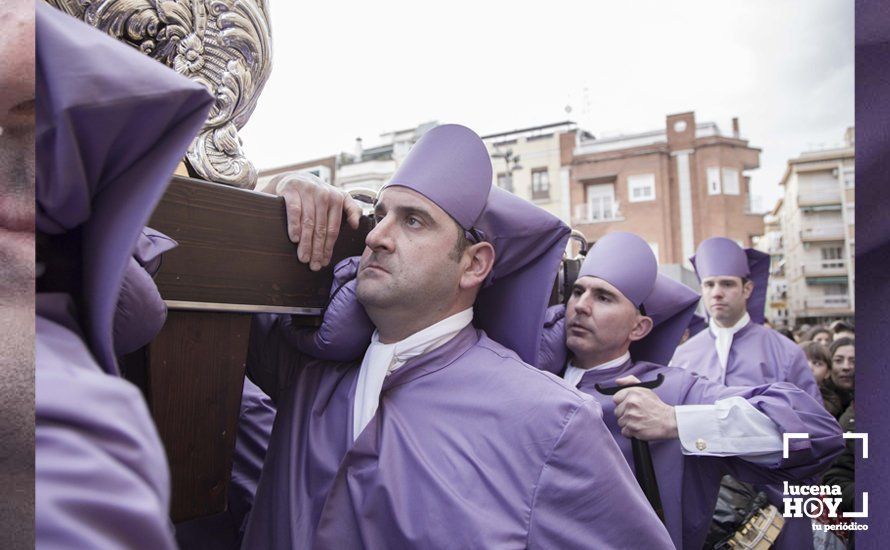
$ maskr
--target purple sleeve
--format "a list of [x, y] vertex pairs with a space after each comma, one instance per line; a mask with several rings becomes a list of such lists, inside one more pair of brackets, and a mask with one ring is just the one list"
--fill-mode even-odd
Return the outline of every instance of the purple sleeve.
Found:
[[789, 443], [789, 456], [770, 466], [761, 466], [739, 459], [728, 462], [738, 478], [750, 482], [768, 483], [784, 481], [805, 481], [824, 472], [835, 458], [842, 452], [844, 445], [841, 428], [820, 402], [800, 388], [788, 382], [783, 382], [752, 387], [726, 387], [690, 374], [690, 386], [683, 404], [708, 404], [732, 396], [740, 396], [773, 421], [781, 433], [807, 433], [808, 439], [792, 439]]
[[353, 361], [362, 357], [370, 342], [374, 327], [356, 296], [356, 276], [360, 257], [351, 257], [340, 262], [335, 268], [332, 289], [328, 304], [325, 310], [322, 324], [318, 329], [293, 326], [288, 318], [282, 322], [282, 332], [289, 343], [302, 353], [317, 359], [342, 362]]
[[287, 387], [295, 369], [299, 368], [304, 359], [301, 353], [289, 343], [283, 335], [282, 324], [289, 321], [289, 316], [274, 314], [257, 314], [252, 317], [246, 362], [246, 374], [275, 404], [281, 391]]
[[170, 480], [163, 448], [140, 392], [125, 380], [102, 373], [75, 336], [71, 335], [81, 347], [81, 353], [74, 347], [64, 350], [73, 353], [54, 353], [38, 342], [36, 376], [35, 455], [37, 547], [50, 549], [89, 548], [175, 548], [172, 526], [169, 519]]
[[567, 353], [565, 341], [565, 305], [559, 304], [548, 308], [545, 313], [541, 345], [538, 352], [536, 367], [554, 374], [559, 374], [565, 365], [567, 357]]
[[576, 411], [557, 442], [541, 472], [533, 499], [529, 531], [528, 548], [673, 548], [669, 535], [642, 493], [627, 464], [602, 420], [601, 410], [595, 401], [587, 400]]
[[276, 408], [269, 397], [249, 379], [245, 378], [241, 401], [228, 502], [228, 510], [239, 529], [243, 527], [243, 523], [253, 504], [257, 486], [265, 458], [276, 414]]

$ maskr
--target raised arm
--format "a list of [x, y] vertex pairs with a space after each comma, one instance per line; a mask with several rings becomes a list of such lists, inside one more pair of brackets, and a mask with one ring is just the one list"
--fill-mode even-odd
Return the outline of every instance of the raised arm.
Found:
[[288, 235], [291, 241], [298, 244], [298, 257], [301, 262], [308, 263], [313, 271], [317, 271], [330, 263], [335, 242], [339, 234], [343, 214], [353, 229], [357, 229], [361, 215], [361, 208], [351, 197], [342, 190], [329, 185], [310, 173], [302, 172], [292, 172], [275, 176], [258, 191], [278, 195], [284, 197], [286, 205]]

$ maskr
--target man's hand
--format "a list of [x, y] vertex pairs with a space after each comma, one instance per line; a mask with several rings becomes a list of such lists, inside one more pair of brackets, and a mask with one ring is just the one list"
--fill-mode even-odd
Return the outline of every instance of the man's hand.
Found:
[[347, 221], [352, 228], [357, 229], [362, 212], [361, 207], [343, 191], [326, 184], [318, 178], [309, 173], [295, 172], [275, 176], [262, 191], [276, 194], [285, 198], [288, 234], [291, 241], [298, 244], [298, 257], [301, 262], [308, 263], [314, 272], [330, 263], [335, 242], [338, 237], [343, 214], [346, 214]]
[[[635, 438], [646, 441], [678, 438], [676, 415], [673, 407], [666, 404], [650, 389], [636, 387], [621, 390], [612, 397], [616, 406], [614, 411], [623, 436]], [[631, 375], [617, 379], [616, 383], [620, 385], [636, 384], [640, 382], [636, 377]]]

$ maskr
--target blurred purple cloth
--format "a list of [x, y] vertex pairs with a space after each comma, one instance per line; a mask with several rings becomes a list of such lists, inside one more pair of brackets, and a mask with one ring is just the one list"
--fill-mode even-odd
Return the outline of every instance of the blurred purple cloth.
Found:
[[37, 297], [36, 344], [36, 451], [35, 455], [37, 547], [49, 549], [92, 548], [176, 548], [168, 513], [170, 498], [170, 480], [164, 452], [142, 395], [136, 387], [116, 376], [109, 376], [96, 364], [84, 342], [74, 319], [71, 302], [67, 296], [42, 294]]
[[446, 345], [408, 362], [384, 380], [378, 412], [353, 444], [352, 411], [360, 363], [309, 362], [297, 356], [281, 335], [280, 316], [255, 317], [248, 356], [248, 372], [278, 403], [278, 417], [242, 548], [611, 548], [622, 547], [671, 548], [670, 538], [644, 498], [625, 461], [601, 420], [599, 405], [550, 375], [535, 369], [473, 327], [467, 327]]
[[[861, 502], [861, 491], [882, 495], [890, 494], [890, 439], [887, 435], [886, 412], [886, 397], [890, 391], [890, 372], [886, 367], [887, 330], [890, 307], [890, 217], [887, 213], [890, 194], [886, 176], [890, 173], [890, 82], [887, 69], [890, 64], [890, 7], [885, 1], [859, 0], [856, 4], [855, 30], [856, 118], [856, 223], [855, 234], [856, 278], [855, 282], [856, 304], [857, 384], [867, 389], [857, 394], [857, 431], [872, 434], [868, 459], [856, 458], [856, 497]], [[890, 523], [883, 521], [883, 514], [871, 512], [871, 518], [857, 518], [857, 523], [869, 525], [869, 530], [856, 532], [856, 542], [864, 548], [881, 548], [890, 538]]]
[[158, 333], [166, 320], [167, 308], [152, 278], [159, 268], [162, 254], [178, 245], [174, 240], [159, 232], [150, 228], [145, 228], [139, 236], [134, 253], [127, 266], [122, 283], [114, 315], [113, 328], [114, 353], [118, 357], [131, 353], [148, 344]]
[[82, 231], [82, 258], [85, 335], [95, 358], [108, 373], [117, 373], [112, 336], [113, 318], [121, 281], [139, 235], [191, 140], [204, 123], [212, 99], [204, 88], [132, 48], [67, 15], [38, 2], [37, 21], [36, 188], [37, 230], [54, 236], [79, 227]]
[[[76, 295], [42, 292], [37, 294], [35, 453], [37, 547], [46, 548], [175, 548], [169, 517], [170, 482], [166, 458], [142, 395], [133, 385], [118, 377], [113, 324], [128, 263], [132, 272], [126, 300], [123, 324], [131, 327], [118, 330], [118, 336], [125, 349], [135, 345], [157, 326], [158, 310], [141, 325], [138, 304], [154, 286], [138, 259], [137, 239], [189, 143], [205, 121], [212, 99], [201, 87], [142, 54], [42, 2], [37, 3], [36, 183], [37, 231], [48, 236], [78, 231], [83, 255], [70, 259], [83, 276], [83, 286], [72, 290]], [[74, 311], [76, 301], [84, 305], [84, 311]]]

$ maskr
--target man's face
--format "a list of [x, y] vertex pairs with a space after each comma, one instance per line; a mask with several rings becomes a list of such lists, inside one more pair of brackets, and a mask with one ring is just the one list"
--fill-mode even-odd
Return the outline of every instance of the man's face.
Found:
[[726, 327], [734, 325], [744, 314], [747, 300], [750, 296], [754, 286], [750, 281], [743, 283], [741, 278], [728, 276], [706, 277], [701, 283], [702, 293], [709, 315], [713, 318], [722, 326]]
[[566, 308], [566, 345], [580, 362], [587, 362], [594, 358], [599, 362], [607, 361], [622, 354], [631, 341], [631, 334], [639, 317], [638, 309], [615, 287], [602, 279], [588, 276], [579, 278], [575, 283]]
[[35, 62], [34, 40], [35, 32], [35, 13], [33, 0], [4, 0], [0, 5], [0, 125], [6, 130], [9, 126], [26, 125], [33, 126], [35, 76], [34, 72]]
[[851, 345], [837, 347], [832, 359], [832, 366], [830, 376], [835, 385], [841, 389], [850, 390], [854, 389], [855, 359], [855, 347]]
[[827, 348], [830, 344], [832, 340], [831, 335], [828, 331], [821, 331], [814, 335], [813, 341], [817, 342]]
[[15, 306], [33, 310], [34, 260], [34, 130], [35, 126], [34, 115], [35, 81], [34, 70], [34, 4], [29, 0], [5, 0], [0, 5], [0, 127], [2, 131], [0, 135], [0, 306]]
[[376, 225], [366, 238], [366, 247], [362, 256], [357, 277], [357, 298], [367, 308], [423, 312], [436, 305], [451, 304], [457, 294], [461, 275], [460, 265], [454, 253], [459, 227], [452, 218], [434, 203], [415, 191], [403, 187], [396, 186], [386, 188], [379, 197], [375, 209]]

